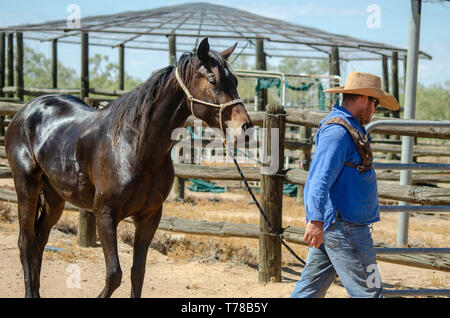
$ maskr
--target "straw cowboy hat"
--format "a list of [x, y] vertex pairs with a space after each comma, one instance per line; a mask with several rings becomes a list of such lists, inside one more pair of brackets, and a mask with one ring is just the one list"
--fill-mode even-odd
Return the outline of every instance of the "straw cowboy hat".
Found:
[[345, 86], [331, 88], [323, 91], [329, 93], [343, 93], [363, 95], [374, 97], [378, 100], [380, 105], [388, 109], [393, 110], [399, 110], [399, 104], [395, 97], [381, 89], [381, 78], [377, 76], [371, 74], [360, 72], [351, 72], [348, 76], [346, 81]]

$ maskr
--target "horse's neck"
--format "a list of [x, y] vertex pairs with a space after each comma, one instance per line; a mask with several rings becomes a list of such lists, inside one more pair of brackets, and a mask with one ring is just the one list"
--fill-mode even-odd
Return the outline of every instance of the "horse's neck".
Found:
[[176, 92], [170, 91], [163, 94], [160, 102], [155, 105], [155, 107], [150, 116], [145, 138], [143, 138], [143, 142], [146, 143], [146, 149], [151, 153], [147, 154], [152, 157], [151, 152], [155, 152], [155, 148], [160, 152], [169, 154], [174, 143], [172, 139], [172, 133], [174, 130], [183, 126], [190, 113], [188, 111], [184, 101], [184, 94], [181, 92]]

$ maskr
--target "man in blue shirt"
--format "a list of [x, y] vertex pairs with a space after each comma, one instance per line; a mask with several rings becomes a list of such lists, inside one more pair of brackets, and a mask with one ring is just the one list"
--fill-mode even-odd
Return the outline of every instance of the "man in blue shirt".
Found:
[[321, 122], [317, 133], [314, 155], [304, 190], [305, 211], [307, 224], [304, 239], [310, 246], [305, 267], [291, 297], [323, 297], [337, 274], [351, 297], [382, 297], [381, 281], [369, 225], [380, 220], [376, 175], [371, 165], [372, 155], [364, 126], [370, 122], [378, 104], [392, 110], [398, 110], [399, 106], [397, 100], [391, 95], [381, 90], [381, 79], [374, 75], [358, 72], [351, 72], [348, 77], [345, 86], [324, 90], [331, 93], [343, 93], [342, 106], [335, 105], [332, 111]]

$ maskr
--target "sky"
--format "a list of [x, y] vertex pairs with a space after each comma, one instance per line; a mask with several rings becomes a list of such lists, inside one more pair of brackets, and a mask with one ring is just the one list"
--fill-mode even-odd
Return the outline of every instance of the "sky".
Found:
[[[0, 0], [1, 9], [0, 16], [0, 27], [29, 23], [40, 23], [51, 20], [65, 19], [71, 14], [66, 10], [70, 4], [77, 4], [81, 10], [81, 18], [89, 16], [118, 13], [125, 11], [144, 10], [190, 2], [209, 2], [248, 11], [252, 13], [301, 25], [320, 29], [327, 32], [346, 35], [370, 41], [380, 42], [404, 48], [408, 48], [408, 39], [411, 1], [407, 0], [289, 0], [218, 0], [214, 1], [142, 0], [117, 1], [113, 0], [40, 0], [36, 1], [24, 0]], [[434, 57], [430, 60], [419, 60], [418, 81], [426, 85], [450, 81], [450, 4], [426, 1], [422, 6], [420, 37], [420, 49]], [[126, 72], [143, 80], [149, 77], [152, 72], [168, 64], [168, 52], [146, 52], [128, 49], [125, 58]], [[381, 61], [355, 62], [346, 63], [341, 71], [344, 81], [347, 74], [352, 71], [368, 72], [381, 76]], [[80, 66], [80, 51], [75, 45], [60, 45], [58, 56], [63, 63], [78, 70]], [[111, 61], [117, 61], [117, 50], [92, 47], [89, 55], [99, 53], [111, 56]], [[50, 44], [27, 40], [26, 44], [50, 56]], [[368, 20], [373, 11], [369, 10], [374, 4], [380, 9], [379, 24], [369, 27]], [[401, 76], [403, 76], [403, 67], [399, 67]]]

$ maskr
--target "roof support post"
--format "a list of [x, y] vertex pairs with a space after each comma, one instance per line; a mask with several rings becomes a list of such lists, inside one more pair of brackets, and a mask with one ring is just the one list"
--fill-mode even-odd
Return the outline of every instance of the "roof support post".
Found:
[[[382, 82], [383, 90], [387, 92], [389, 92], [390, 91], [389, 86], [389, 76], [388, 61], [388, 57], [385, 55], [383, 55], [382, 58]], [[384, 117], [390, 117], [391, 112], [389, 111], [384, 111], [383, 114]], [[385, 135], [385, 138], [388, 139], [391, 137], [389, 135]]]
[[120, 44], [119, 47], [119, 66], [118, 81], [119, 81], [118, 85], [118, 89], [120, 90], [124, 90], [125, 84], [125, 62], [124, 58], [125, 54], [125, 49], [124, 44]]
[[0, 97], [4, 97], [3, 88], [5, 85], [5, 75], [6, 75], [5, 71], [6, 53], [5, 55], [6, 41], [6, 34], [7, 33], [4, 32], [0, 33]]
[[[266, 55], [264, 51], [264, 40], [262, 39], [256, 39], [255, 49], [256, 61], [256, 69], [259, 70], [267, 70], [266, 59]], [[257, 111], [265, 111], [268, 100], [267, 89], [263, 89], [258, 92], [258, 95], [254, 97], [256, 97], [256, 105]]]
[[[329, 63], [329, 74], [331, 75], [335, 75], [340, 76], [340, 68], [339, 53], [339, 49], [337, 46], [333, 46], [332, 48], [331, 46], [331, 51]], [[331, 105], [329, 106], [332, 106], [338, 102], [339, 98], [339, 94], [331, 94]], [[330, 87], [334, 87], [338, 85], [334, 82], [330, 82]]]
[[[398, 52], [394, 51], [393, 53], [392, 51], [391, 71], [392, 75], [392, 94], [398, 101], [399, 99], [399, 87], [398, 66]], [[399, 118], [399, 110], [397, 111], [393, 111], [393, 117], [398, 118]]]
[[387, 92], [389, 92], [390, 91], [389, 86], [389, 78], [388, 61], [388, 57], [385, 55], [383, 55], [382, 58], [382, 68], [383, 86], [383, 90]]
[[169, 65], [175, 66], [177, 62], [176, 51], [176, 36], [173, 34], [172, 34], [168, 36], [169, 46]]
[[89, 96], [89, 36], [87, 32], [82, 32], [81, 35], [81, 99], [83, 100], [87, 97]]
[[53, 39], [52, 42], [52, 88], [55, 88], [55, 90], [58, 86], [58, 80], [57, 71], [58, 67], [57, 66], [58, 62], [57, 49], [58, 40], [57, 39]]
[[340, 76], [340, 68], [339, 53], [339, 49], [337, 46], [333, 46], [331, 49], [330, 62], [330, 75], [336, 75]]
[[24, 55], [23, 36], [23, 32], [17, 32], [16, 35], [16, 46], [17, 50], [16, 55], [16, 68], [17, 94], [17, 98], [22, 101], [24, 98], [24, 73], [23, 69]]
[[[11, 87], [14, 86], [14, 38], [14, 34], [13, 33], [9, 33], [7, 39], [8, 44], [7, 53], [7, 67], [8, 71], [7, 76], [7, 86]], [[13, 93], [11, 93], [6, 95], [8, 95], [8, 97], [13, 97]]]

